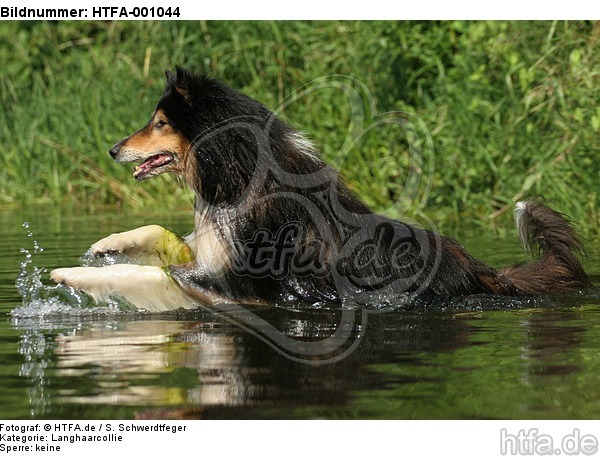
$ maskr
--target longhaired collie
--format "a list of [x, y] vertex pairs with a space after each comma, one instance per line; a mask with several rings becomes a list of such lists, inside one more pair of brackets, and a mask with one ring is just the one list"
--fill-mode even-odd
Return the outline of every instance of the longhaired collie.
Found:
[[108, 151], [117, 163], [137, 162], [133, 175], [139, 182], [170, 171], [180, 177], [195, 192], [195, 230], [184, 239], [155, 224], [126, 232], [113, 234], [93, 244], [90, 250], [97, 256], [120, 254], [129, 257], [129, 264], [57, 269], [50, 274], [53, 281], [66, 284], [99, 300], [114, 295], [127, 299], [133, 305], [155, 311], [225, 302], [252, 304], [295, 305], [302, 303], [324, 303], [329, 305], [364, 304], [379, 300], [461, 296], [480, 293], [513, 296], [545, 294], [587, 287], [591, 284], [576, 255], [581, 246], [572, 228], [560, 214], [536, 201], [517, 202], [515, 213], [519, 235], [525, 247], [538, 253], [537, 261], [497, 270], [474, 258], [455, 241], [436, 232], [375, 214], [350, 191], [338, 174], [319, 158], [319, 153], [304, 135], [280, 120], [262, 104], [235, 91], [219, 81], [178, 67], [175, 73], [166, 72], [167, 85], [148, 124], [116, 144]]

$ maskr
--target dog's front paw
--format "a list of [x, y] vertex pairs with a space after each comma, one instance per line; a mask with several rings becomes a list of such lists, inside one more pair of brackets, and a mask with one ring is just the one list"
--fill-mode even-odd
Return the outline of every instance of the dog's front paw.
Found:
[[98, 303], [115, 296], [128, 302], [135, 307], [155, 311], [173, 310], [181, 307], [186, 308], [193, 308], [198, 307], [198, 303], [186, 295], [173, 279], [161, 268], [152, 266], [144, 266], [128, 264], [117, 264], [103, 267], [85, 267], [63, 268], [53, 270], [50, 275], [51, 279], [55, 282], [67, 285], [80, 292], [86, 293]]
[[58, 283], [65, 283], [69, 275], [68, 273], [69, 269], [73, 269], [71, 268], [60, 268], [58, 269], [52, 270], [50, 274], [50, 279], [55, 282]]
[[114, 233], [94, 243], [90, 248], [91, 252], [96, 256], [100, 256], [106, 254], [124, 253], [126, 251], [136, 247], [137, 243], [135, 239], [125, 233]]
[[155, 249], [156, 242], [160, 240], [164, 234], [169, 232], [159, 225], [148, 225], [129, 231], [111, 234], [95, 243], [91, 246], [91, 252], [96, 256], [104, 254], [109, 254], [122, 253], [127, 254], [150, 249]]
[[71, 268], [61, 268], [51, 271], [50, 275], [50, 279], [55, 282], [61, 284], [65, 284], [79, 290], [85, 290], [91, 287], [94, 282], [94, 270], [97, 268], [76, 267]]

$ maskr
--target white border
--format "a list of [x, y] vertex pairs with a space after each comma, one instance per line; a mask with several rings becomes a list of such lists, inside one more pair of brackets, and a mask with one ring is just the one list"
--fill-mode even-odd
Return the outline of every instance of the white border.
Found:
[[569, 20], [582, 19], [600, 19], [600, 2], [577, 0], [567, 2], [549, 1], [545, 2], [508, 0], [503, 1], [487, 2], [468, 0], [437, 0], [415, 1], [387, 0], [352, 1], [292, 0], [285, 1], [279, 0], [193, 1], [140, 1], [124, 0], [117, 3], [108, 3], [104, 0], [94, 1], [71, 1], [58, 0], [21, 2], [3, 2], [2, 6], [37, 8], [83, 8], [116, 6], [129, 8], [146, 6], [179, 7], [181, 15], [170, 19], [189, 20], [201, 19], [206, 20], [304, 20], [313, 19], [335, 20], [448, 20], [461, 19], [472, 20], [491, 19], [510, 20], [529, 19], [542, 20], [565, 19]]

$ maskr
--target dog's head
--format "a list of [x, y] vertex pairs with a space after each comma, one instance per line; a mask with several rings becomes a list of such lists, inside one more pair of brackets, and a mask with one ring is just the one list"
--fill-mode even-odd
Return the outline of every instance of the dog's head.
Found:
[[188, 73], [178, 67], [178, 73], [174, 74], [169, 71], [166, 72], [167, 82], [165, 89], [149, 122], [142, 128], [115, 144], [109, 151], [110, 155], [119, 163], [140, 162], [135, 168], [133, 177], [140, 181], [167, 172], [172, 172], [186, 179], [186, 171], [191, 169], [188, 162], [192, 158], [191, 143], [182, 130], [178, 119], [184, 119], [190, 105], [187, 99], [187, 83]]
[[[306, 147], [298, 139], [299, 135], [276, 118], [273, 113], [260, 103], [234, 90], [218, 80], [177, 67], [176, 73], [166, 72], [167, 84], [150, 121], [142, 128], [110, 148], [110, 155], [119, 163], [140, 162], [132, 175], [139, 181], [167, 172], [175, 173], [207, 201], [216, 204], [224, 202], [232, 203], [238, 200], [252, 182], [266, 175], [267, 170], [275, 167], [268, 164], [277, 159], [281, 166], [296, 169], [300, 161], [307, 160], [302, 152]], [[314, 163], [312, 157], [306, 167]]]

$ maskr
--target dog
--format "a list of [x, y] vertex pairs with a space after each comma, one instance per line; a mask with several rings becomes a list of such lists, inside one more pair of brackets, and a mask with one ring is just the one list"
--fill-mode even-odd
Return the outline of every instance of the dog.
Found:
[[195, 192], [195, 231], [184, 239], [155, 224], [108, 236], [92, 245], [91, 252], [98, 256], [120, 253], [130, 257], [132, 264], [56, 269], [50, 274], [53, 281], [66, 284], [100, 299], [112, 295], [123, 297], [137, 307], [159, 310], [223, 302], [291, 306], [302, 302], [340, 304], [409, 297], [453, 297], [483, 293], [511, 296], [537, 295], [580, 289], [591, 285], [577, 257], [582, 246], [570, 224], [561, 214], [535, 200], [518, 202], [514, 213], [523, 246], [540, 254], [536, 261], [497, 270], [472, 257], [457, 242], [431, 230], [375, 214], [346, 185], [336, 172], [322, 161], [312, 143], [260, 103], [236, 91], [220, 81], [177, 66], [175, 73], [166, 71], [166, 87], [148, 124], [113, 146], [109, 152], [117, 163], [139, 162], [132, 176], [140, 182], [165, 173], [174, 173]]

